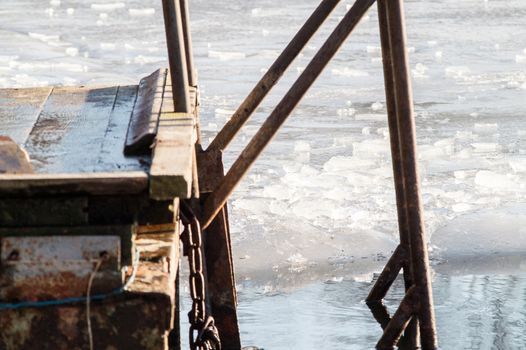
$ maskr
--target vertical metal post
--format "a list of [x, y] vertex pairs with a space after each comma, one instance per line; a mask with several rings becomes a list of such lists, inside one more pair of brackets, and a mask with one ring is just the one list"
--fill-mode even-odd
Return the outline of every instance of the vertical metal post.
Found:
[[[400, 243], [403, 249], [406, 250], [409, 257], [406, 261], [410, 259], [410, 239], [408, 218], [405, 206], [405, 201], [403, 177], [401, 162], [400, 145], [398, 131], [398, 124], [396, 112], [396, 105], [394, 84], [393, 77], [393, 65], [391, 57], [391, 50], [389, 28], [389, 24], [387, 20], [386, 4], [386, 0], [377, 0], [383, 63], [385, 92], [386, 94], [386, 106], [388, 118], [388, 122], [395, 190], [399, 230]], [[404, 269], [404, 276], [406, 291], [413, 283], [410, 268], [410, 264], [405, 264]]]
[[191, 108], [188, 89], [189, 85], [184, 39], [180, 0], [163, 0], [163, 9], [169, 61], [172, 84], [172, 91], [174, 107], [174, 112], [186, 113], [190, 113]]
[[187, 67], [188, 81], [189, 85], [193, 87], [197, 86], [197, 75], [194, 67], [193, 58], [192, 39], [191, 35], [190, 22], [189, 8], [188, 4], [188, 0], [180, 0], [181, 13], [182, 17], [182, 22], [186, 60]]
[[402, 171], [404, 183], [404, 200], [407, 213], [410, 236], [411, 256], [411, 263], [413, 270], [414, 285], [418, 296], [418, 309], [417, 313], [419, 321], [420, 337], [423, 350], [433, 350], [437, 348], [437, 343], [431, 283], [429, 271], [429, 262], [425, 236], [425, 230], [423, 220], [423, 211], [420, 196], [416, 147], [415, 124], [413, 109], [412, 90], [405, 42], [406, 38], [402, 0], [390, 0], [386, 2], [390, 36], [391, 56], [393, 66], [394, 90], [396, 94], [396, 113], [398, 125], [398, 135], [400, 146]]

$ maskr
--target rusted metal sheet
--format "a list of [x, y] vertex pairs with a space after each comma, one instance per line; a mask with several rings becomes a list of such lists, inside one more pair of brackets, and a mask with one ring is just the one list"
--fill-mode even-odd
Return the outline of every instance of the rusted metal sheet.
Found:
[[13, 141], [10, 137], [4, 136], [0, 136], [0, 174], [32, 173], [33, 171], [29, 158], [28, 154]]
[[[95, 349], [127, 349], [168, 350], [168, 334], [178, 325], [174, 325], [174, 314], [180, 311], [174, 308], [176, 300], [175, 281], [178, 271], [179, 236], [175, 235], [166, 236], [156, 242], [155, 238], [146, 234], [148, 241], [146, 245], [153, 255], [159, 257], [152, 260], [142, 254], [133, 283], [128, 286], [127, 292], [109, 297], [101, 301], [91, 302], [91, 321], [94, 345]], [[88, 331], [86, 324], [86, 305], [81, 303], [53, 307], [37, 308], [5, 309], [0, 311], [0, 348], [23, 350], [41, 349], [46, 350], [55, 350], [86, 349]], [[136, 245], [140, 251], [146, 246], [139, 239]], [[173, 247], [168, 250], [163, 249], [167, 243]], [[130, 276], [132, 269], [128, 267], [126, 275]], [[96, 275], [94, 283], [102, 276]], [[159, 251], [155, 252], [156, 243]]]
[[124, 266], [132, 264], [135, 255], [134, 246], [134, 239], [136, 232], [136, 226], [132, 225], [115, 225], [107, 226], [77, 226], [65, 227], [61, 226], [53, 227], [30, 227], [10, 228], [0, 227], [0, 238], [7, 237], [32, 237], [69, 236], [116, 236], [120, 237], [121, 264]]
[[[125, 298], [112, 298], [102, 302], [92, 303], [90, 312], [94, 349], [101, 350], [139, 349], [144, 350], [168, 350], [167, 342], [167, 334], [171, 330], [172, 314], [172, 307], [170, 296], [166, 294], [150, 294], [146, 295], [132, 294]], [[49, 308], [41, 308], [10, 310], [0, 312], [0, 350], [84, 350], [88, 348], [88, 329], [86, 323], [86, 306], [82, 304], [78, 304]]]
[[0, 237], [1, 242], [0, 261], [1, 270], [0, 275], [0, 299], [6, 301], [18, 300], [27, 301], [57, 299], [82, 296], [86, 294], [89, 277], [93, 272], [95, 262], [105, 257], [92, 288], [92, 294], [108, 292], [122, 286], [122, 275], [120, 269], [121, 254], [120, 249], [120, 236], [53, 236], [41, 237]]
[[140, 81], [136, 102], [131, 117], [127, 133], [124, 151], [127, 154], [146, 154], [150, 152], [157, 131], [158, 121], [160, 116], [166, 78], [167, 73], [167, 69], [160, 69]]

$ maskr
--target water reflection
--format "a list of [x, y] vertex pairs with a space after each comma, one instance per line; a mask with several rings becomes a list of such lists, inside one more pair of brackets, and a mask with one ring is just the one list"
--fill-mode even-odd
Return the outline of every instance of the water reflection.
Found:
[[[253, 287], [240, 292], [239, 312], [243, 343], [256, 345], [269, 349], [287, 349], [291, 347], [305, 349], [364, 349], [373, 348], [381, 335], [381, 329], [363, 300], [373, 284], [369, 283], [346, 280], [340, 283], [315, 283], [293, 291], [277, 293], [265, 293], [263, 289]], [[434, 280], [434, 291], [439, 339], [441, 349], [522, 349], [526, 348], [525, 317], [526, 275], [513, 276], [509, 275], [465, 275], [461, 276], [437, 274]], [[400, 278], [394, 285], [385, 302], [392, 315], [403, 293], [403, 285]]]

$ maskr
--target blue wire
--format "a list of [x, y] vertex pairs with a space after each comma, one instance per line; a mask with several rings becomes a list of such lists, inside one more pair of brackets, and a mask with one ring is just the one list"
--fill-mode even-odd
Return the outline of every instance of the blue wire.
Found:
[[[88, 299], [85, 297], [69, 297], [71, 298], [57, 299], [59, 300], [37, 301], [27, 301], [16, 303], [0, 303], [0, 310], [12, 310], [24, 308], [36, 308], [69, 304], [74, 303], [84, 302]], [[124, 288], [119, 288], [109, 293], [103, 294], [96, 294], [90, 297], [90, 301], [103, 300], [109, 297], [114, 296], [120, 294], [124, 292]]]

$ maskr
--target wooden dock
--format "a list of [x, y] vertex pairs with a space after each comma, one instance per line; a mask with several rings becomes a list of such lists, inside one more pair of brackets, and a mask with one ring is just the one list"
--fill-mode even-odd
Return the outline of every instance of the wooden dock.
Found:
[[[179, 250], [179, 229], [177, 220], [179, 200], [187, 198], [197, 191], [195, 155], [197, 103], [196, 89], [192, 89], [192, 114], [174, 113], [170, 78], [167, 69], [161, 69], [141, 80], [139, 85], [100, 87], [60, 87], [0, 90], [0, 119], [4, 165], [0, 177], [0, 240], [1, 244], [0, 301], [0, 349], [82, 349], [87, 342], [89, 327], [95, 349], [163, 349], [168, 347], [169, 336], [174, 328], [176, 305], [175, 280], [178, 272]], [[87, 327], [86, 302], [68, 303], [70, 299], [86, 299], [89, 280], [93, 276], [90, 295], [102, 296], [99, 301], [93, 303], [90, 312], [91, 326]], [[8, 153], [23, 166], [13, 167], [13, 160], [7, 162]], [[101, 264], [95, 275], [93, 269], [95, 263], [100, 260]], [[124, 287], [133, 275], [133, 281]]]

